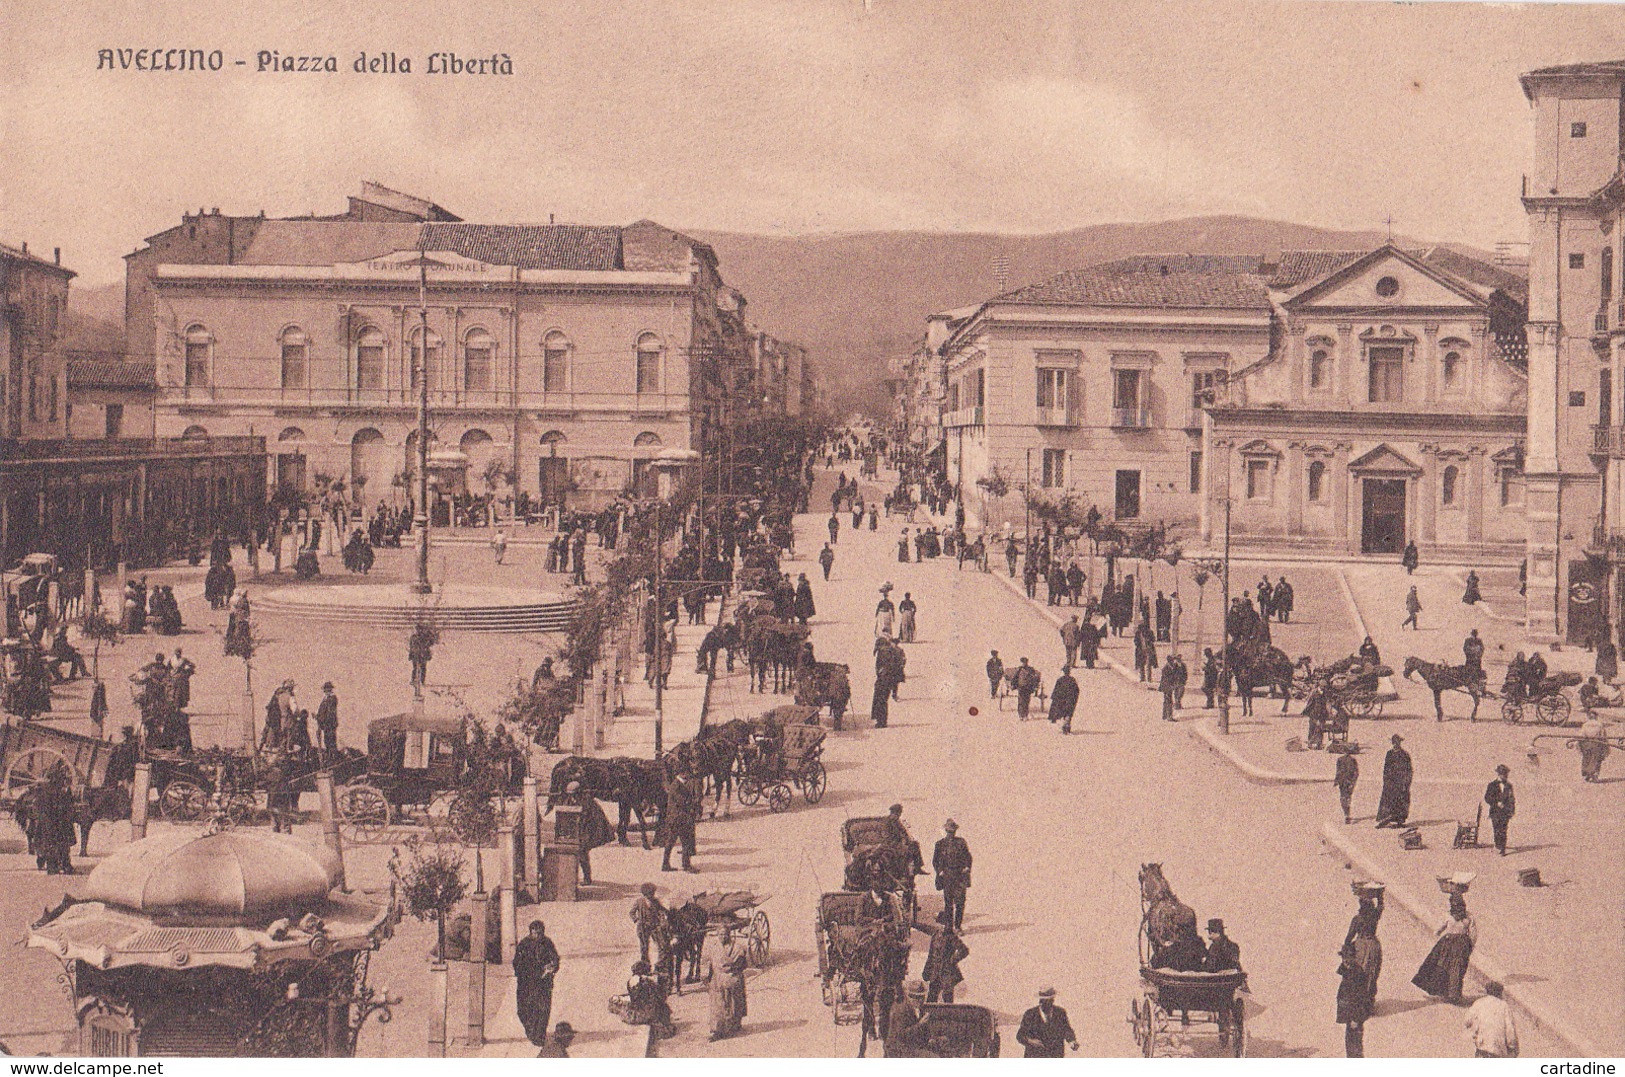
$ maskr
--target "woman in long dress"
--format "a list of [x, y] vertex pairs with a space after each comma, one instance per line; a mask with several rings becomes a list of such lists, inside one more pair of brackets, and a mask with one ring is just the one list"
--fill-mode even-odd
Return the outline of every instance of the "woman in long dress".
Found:
[[1413, 983], [1427, 993], [1458, 1005], [1463, 1002], [1463, 981], [1477, 936], [1476, 921], [1468, 912], [1463, 894], [1451, 894], [1450, 899], [1450, 917], [1437, 932], [1437, 941], [1413, 978]]
[[888, 594], [884, 594], [877, 605], [875, 613], [875, 632], [877, 636], [891, 637], [894, 633], [896, 609]]
[[743, 942], [736, 938], [731, 928], [724, 925], [706, 959], [706, 980], [710, 987], [710, 1038], [714, 1041], [740, 1032], [747, 1011], [745, 972], [747, 961], [747, 949]]
[[899, 638], [901, 642], [910, 643], [915, 642], [917, 607], [912, 598], [910, 593], [905, 592], [905, 596], [899, 606], [900, 619], [899, 624]]

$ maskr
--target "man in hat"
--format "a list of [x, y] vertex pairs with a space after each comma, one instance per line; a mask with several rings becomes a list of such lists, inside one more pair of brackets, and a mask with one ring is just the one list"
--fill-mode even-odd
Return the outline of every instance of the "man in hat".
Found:
[[919, 980], [909, 980], [904, 986], [903, 997], [891, 1005], [883, 1047], [883, 1057], [906, 1058], [933, 1057], [927, 1044], [928, 1021], [923, 1008], [927, 993], [925, 983]]
[[1241, 969], [1239, 946], [1226, 935], [1223, 919], [1214, 918], [1207, 921], [1206, 930], [1208, 936], [1207, 955], [1204, 966], [1204, 971], [1217, 972]]
[[956, 986], [964, 980], [958, 964], [970, 953], [953, 924], [952, 913], [946, 908], [936, 917], [940, 928], [932, 937], [921, 975], [928, 985], [928, 1002], [953, 1004]]
[[650, 942], [665, 930], [668, 919], [668, 911], [656, 896], [656, 889], [653, 883], [645, 882], [640, 887], [640, 897], [635, 900], [629, 912], [629, 917], [634, 924], [640, 949], [641, 960], [648, 962], [650, 954]]
[[1004, 678], [1004, 667], [997, 650], [993, 650], [989, 659], [986, 664], [986, 673], [990, 690], [990, 699], [998, 699], [999, 690]]
[[1495, 768], [1497, 777], [1487, 785], [1484, 797], [1493, 830], [1495, 847], [1501, 856], [1506, 856], [1509, 823], [1516, 810], [1514, 789], [1508, 778], [1510, 769], [1503, 763]]
[[1408, 819], [1411, 795], [1410, 790], [1413, 777], [1413, 766], [1411, 756], [1402, 747], [1403, 737], [1396, 733], [1391, 738], [1392, 748], [1385, 754], [1383, 778], [1375, 824], [1377, 828], [1394, 828], [1403, 827]]
[[1016, 1039], [1025, 1049], [1024, 1058], [1059, 1058], [1064, 1056], [1064, 1048], [1069, 1047], [1076, 1052], [1079, 1046], [1065, 1010], [1054, 1003], [1057, 993], [1054, 987], [1047, 986], [1039, 991], [1038, 1005], [1027, 1010], [1022, 1017]]
[[551, 1041], [542, 1045], [538, 1053], [537, 1058], [569, 1058], [568, 1048], [573, 1042], [575, 1035], [575, 1030], [568, 1022], [560, 1021], [555, 1027]]
[[338, 753], [337, 730], [339, 718], [338, 701], [333, 683], [329, 681], [322, 685], [323, 696], [316, 715], [316, 721], [319, 743], [324, 763], [332, 760]]
[[560, 967], [559, 956], [555, 944], [546, 936], [544, 923], [538, 920], [530, 922], [527, 936], [517, 943], [512, 961], [516, 984], [515, 992], [517, 1013], [527, 1037], [531, 1043], [540, 1046], [547, 1042], [548, 1023], [551, 1012], [554, 978]]
[[1340, 803], [1346, 824], [1351, 823], [1352, 798], [1359, 776], [1359, 767], [1352, 752], [1342, 752], [1338, 757], [1335, 768], [1334, 783], [1337, 789]]
[[951, 818], [944, 822], [944, 835], [934, 846], [933, 867], [936, 873], [936, 888], [943, 893], [944, 913], [952, 916], [952, 926], [957, 930], [962, 927], [967, 891], [971, 883], [972, 855], [965, 840], [957, 835], [958, 824]]
[[1063, 734], [1070, 734], [1072, 721], [1080, 694], [1078, 682], [1071, 672], [1071, 668], [1067, 665], [1052, 685], [1049, 710], [1049, 719], [1052, 724], [1059, 720], [1062, 724], [1061, 729]]

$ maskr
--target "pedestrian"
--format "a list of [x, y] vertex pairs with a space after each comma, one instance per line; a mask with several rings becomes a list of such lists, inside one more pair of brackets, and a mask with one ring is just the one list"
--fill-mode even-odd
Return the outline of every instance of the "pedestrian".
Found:
[[503, 564], [508, 542], [505, 530], [499, 528], [491, 541], [491, 545], [495, 562], [499, 566]]
[[1385, 756], [1383, 772], [1383, 778], [1375, 824], [1377, 828], [1397, 828], [1405, 825], [1409, 814], [1413, 768], [1411, 756], [1402, 746], [1403, 737], [1396, 733], [1391, 738], [1392, 746]]
[[1418, 595], [1417, 587], [1413, 585], [1410, 588], [1405, 600], [1405, 606], [1407, 613], [1406, 619], [1402, 622], [1401, 629], [1409, 626], [1419, 632], [1418, 614], [1423, 608]]
[[805, 625], [816, 615], [816, 605], [808, 579], [805, 573], [799, 573], [797, 581], [793, 606], [796, 619], [800, 624]]
[[901, 563], [910, 563], [909, 547], [910, 543], [909, 536], [909, 529], [905, 527], [902, 531], [897, 544], [897, 560]]
[[75, 805], [66, 764], [58, 763], [51, 769], [45, 782], [40, 785], [33, 798], [32, 839], [37, 865], [49, 875], [75, 875], [71, 860], [75, 839]]
[[1171, 604], [1164, 592], [1158, 590], [1154, 604], [1154, 609], [1156, 640], [1160, 642], [1171, 642], [1172, 608]]
[[650, 944], [666, 930], [669, 918], [668, 910], [657, 898], [654, 883], [646, 882], [640, 885], [640, 896], [634, 901], [629, 913], [629, 918], [635, 926], [641, 961], [650, 961]]
[[1602, 764], [1610, 753], [1611, 747], [1608, 738], [1608, 724], [1593, 711], [1580, 729], [1577, 741], [1580, 758], [1580, 768], [1583, 781], [1593, 783], [1599, 781]]
[[1401, 563], [1405, 568], [1407, 575], [1413, 574], [1419, 564], [1419, 554], [1414, 541], [1407, 541], [1402, 553]]
[[835, 558], [834, 553], [829, 543], [825, 543], [819, 555], [818, 561], [822, 568], [824, 581], [828, 581]]
[[1177, 671], [1173, 656], [1163, 665], [1158, 684], [1158, 689], [1162, 696], [1162, 717], [1164, 721], [1175, 721], [1175, 703]]
[[1053, 987], [1045, 986], [1038, 994], [1038, 1004], [1024, 1012], [1017, 1033], [1017, 1042], [1023, 1046], [1025, 1058], [1059, 1058], [1064, 1056], [1064, 1047], [1076, 1051], [1079, 1045], [1065, 1010], [1054, 1003], [1057, 993]]
[[548, 1043], [542, 1045], [537, 1055], [538, 1058], [570, 1058], [568, 1050], [575, 1037], [575, 1030], [568, 1022], [560, 1021], [555, 1027], [552, 1038]]
[[955, 927], [952, 913], [946, 908], [936, 917], [940, 928], [932, 937], [921, 975], [929, 989], [926, 1002], [954, 1004], [957, 985], [965, 979], [958, 965], [970, 952]]
[[896, 607], [889, 597], [889, 584], [882, 588], [881, 597], [875, 609], [875, 636], [890, 638], [895, 630]]
[[875, 729], [887, 728], [889, 722], [889, 706], [895, 686], [892, 677], [892, 666], [887, 649], [889, 641], [882, 637], [876, 639], [875, 650], [875, 675], [870, 717]]
[[1079, 686], [1069, 667], [1063, 669], [1052, 686], [1049, 703], [1049, 718], [1052, 723], [1057, 721], [1061, 722], [1061, 733], [1070, 735], [1072, 722], [1080, 695]]
[[1372, 1015], [1371, 997], [1372, 992], [1366, 972], [1358, 960], [1354, 943], [1345, 943], [1339, 954], [1340, 962], [1337, 971], [1340, 981], [1336, 996], [1336, 1021], [1345, 1026], [1345, 1056], [1351, 1058], [1364, 1057], [1363, 1033], [1364, 1022]]
[[1141, 682], [1150, 683], [1152, 674], [1158, 667], [1154, 637], [1149, 623], [1143, 617], [1136, 626], [1133, 638], [1135, 667]]
[[1352, 822], [1351, 810], [1353, 793], [1359, 776], [1359, 767], [1352, 752], [1345, 751], [1339, 754], [1336, 764], [1334, 782], [1337, 789], [1340, 804], [1346, 825]]
[[829, 537], [829, 544], [833, 545], [838, 543], [838, 537], [840, 526], [840, 522], [836, 513], [832, 512], [827, 522], [827, 526]]
[[432, 659], [432, 646], [435, 641], [435, 631], [426, 623], [421, 622], [415, 626], [408, 640], [408, 655], [411, 666], [410, 684], [420, 697], [426, 683], [426, 670], [428, 662]]
[[667, 783], [665, 809], [661, 815], [660, 827], [665, 831], [662, 871], [674, 870], [670, 864], [672, 849], [680, 845], [681, 867], [684, 872], [698, 872], [691, 862], [696, 850], [696, 825], [700, 809], [701, 791], [693, 776], [686, 771], [681, 771]]
[[1279, 579], [1274, 592], [1274, 607], [1281, 623], [1288, 623], [1293, 609], [1295, 596], [1292, 586], [1283, 575]]
[[1170, 641], [1174, 648], [1178, 648], [1182, 641], [1180, 626], [1182, 614], [1182, 604], [1177, 587], [1169, 598], [1170, 628]]
[[943, 894], [945, 915], [951, 915], [953, 929], [962, 929], [967, 892], [971, 884], [972, 856], [966, 841], [957, 835], [958, 825], [951, 817], [944, 824], [944, 836], [934, 845], [933, 868], [936, 873], [935, 887]]
[[1485, 647], [1475, 627], [1464, 640], [1462, 646], [1465, 668], [1477, 680], [1483, 680], [1485, 675], [1482, 665], [1482, 661]]
[[1385, 904], [1384, 889], [1381, 884], [1363, 884], [1359, 894], [1359, 909], [1351, 919], [1344, 945], [1353, 947], [1355, 960], [1364, 974], [1367, 991], [1368, 1014], [1374, 1011], [1383, 959], [1381, 943], [1377, 938], [1377, 931]]
[[998, 699], [1004, 679], [1004, 667], [997, 650], [993, 650], [985, 668], [990, 690], [990, 699]]
[[1218, 659], [1211, 648], [1204, 648], [1202, 689], [1205, 697], [1204, 709], [1213, 710], [1216, 705], [1216, 696], [1219, 686], [1220, 667]]
[[1041, 680], [1037, 670], [1030, 666], [1028, 658], [1022, 656], [1019, 667], [1013, 672], [1011, 686], [1017, 693], [1017, 712], [1019, 718], [1026, 719], [1029, 715], [1031, 698], [1041, 686]]
[[715, 1041], [739, 1033], [748, 1010], [745, 974], [748, 958], [748, 949], [741, 939], [736, 938], [731, 927], [724, 923], [706, 960], [705, 980], [710, 986], [710, 1040]]
[[323, 698], [319, 704], [315, 719], [321, 753], [324, 764], [329, 763], [338, 753], [337, 731], [339, 720], [339, 702], [333, 682], [329, 681], [322, 684]]
[[1509, 824], [1516, 811], [1515, 793], [1509, 779], [1509, 768], [1503, 764], [1495, 767], [1497, 777], [1487, 785], [1484, 796], [1493, 830], [1495, 847], [1501, 856], [1506, 856]]
[[1480, 589], [1480, 581], [1475, 570], [1470, 569], [1466, 577], [1462, 603], [1472, 605], [1482, 601], [1482, 597]]
[[530, 923], [527, 936], [518, 942], [511, 962], [515, 977], [515, 993], [517, 1014], [527, 1037], [532, 1044], [540, 1046], [547, 1043], [555, 976], [560, 966], [559, 954], [553, 941], [547, 937], [543, 921], [537, 920]]
[[1262, 620], [1267, 622], [1271, 617], [1274, 611], [1274, 594], [1273, 587], [1266, 575], [1263, 575], [1256, 587], [1258, 612]]
[[1413, 984], [1428, 994], [1458, 1005], [1463, 1003], [1463, 982], [1472, 951], [1476, 945], [1477, 934], [1476, 921], [1468, 912], [1463, 893], [1451, 893], [1449, 900], [1450, 916], [1436, 933], [1437, 940], [1412, 980]]
[[917, 606], [909, 592], [905, 592], [903, 599], [898, 605], [899, 619], [898, 633], [900, 642], [907, 643], [915, 643]]
[[1169, 655], [1166, 665], [1174, 670], [1173, 684], [1174, 688], [1174, 706], [1176, 711], [1183, 709], [1183, 697], [1188, 686], [1189, 671], [1182, 656], [1176, 652]]
[[1612, 684], [1618, 679], [1618, 651], [1613, 639], [1611, 627], [1604, 625], [1599, 636], [1595, 652], [1595, 673], [1604, 683]]
[[1502, 982], [1491, 980], [1485, 984], [1485, 993], [1471, 1005], [1465, 1018], [1465, 1027], [1473, 1042], [1475, 1058], [1515, 1058], [1519, 1056], [1518, 1034], [1511, 1009], [1504, 1000], [1504, 988]]
[[1074, 613], [1059, 629], [1059, 633], [1065, 653], [1063, 669], [1070, 670], [1076, 663], [1083, 634], [1078, 615]]

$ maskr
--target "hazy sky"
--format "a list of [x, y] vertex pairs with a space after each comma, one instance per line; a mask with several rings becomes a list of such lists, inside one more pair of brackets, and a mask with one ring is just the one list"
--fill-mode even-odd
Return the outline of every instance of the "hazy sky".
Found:
[[[363, 177], [433, 198], [470, 220], [623, 223], [646, 216], [677, 227], [786, 233], [894, 229], [1048, 232], [1104, 221], [1240, 212], [1330, 226], [1377, 227], [1391, 214], [1405, 234], [1483, 244], [1524, 237], [1518, 178], [1527, 166], [1529, 115], [1516, 75], [1550, 63], [1625, 58], [1625, 12], [1618, 7], [1471, 4], [988, 2], [821, 0], [566, 4], [347, 0], [343, 3], [155, 4], [136, 16], [121, 2], [36, 0], [0, 13], [0, 240], [62, 249], [85, 285], [122, 278], [121, 255], [200, 205], [241, 213], [338, 212]], [[222, 48], [228, 65], [220, 73], [172, 74], [96, 71], [98, 48]], [[433, 50], [510, 55], [513, 77], [427, 76], [424, 58]], [[256, 51], [337, 56], [339, 75], [255, 73]], [[412, 57], [411, 76], [353, 75], [350, 67], [361, 49]]]

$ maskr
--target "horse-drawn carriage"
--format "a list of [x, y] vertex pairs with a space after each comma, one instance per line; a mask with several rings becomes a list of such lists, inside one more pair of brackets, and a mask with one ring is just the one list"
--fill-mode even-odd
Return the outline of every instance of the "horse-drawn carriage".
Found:
[[[369, 725], [364, 772], [337, 791], [339, 816], [355, 841], [370, 841], [404, 816], [412, 815], [431, 828], [444, 824], [462, 838], [480, 837], [480, 820], [489, 803], [487, 796], [465, 792], [471, 768], [477, 761], [471, 757], [464, 720], [460, 718], [434, 717], [404, 713], [373, 720]], [[517, 756], [506, 772], [498, 777], [496, 795], [516, 796], [522, 787], [524, 769]], [[434, 810], [444, 804], [444, 812]]]
[[1579, 685], [1583, 679], [1578, 672], [1560, 671], [1544, 678], [1531, 690], [1509, 676], [1508, 682], [1503, 688], [1502, 718], [1514, 724], [1523, 722], [1531, 709], [1541, 723], [1555, 726], [1567, 724], [1572, 710], [1572, 704], [1565, 690]]
[[745, 940], [747, 961], [754, 968], [765, 968], [770, 958], [771, 924], [766, 911], [760, 907], [768, 901], [768, 895], [760, 895], [750, 890], [714, 892], [701, 892], [693, 895], [689, 900], [706, 914], [705, 934], [716, 935], [726, 928]]
[[46, 781], [57, 767], [64, 767], [68, 773], [71, 792], [80, 797], [105, 785], [107, 768], [115, 744], [111, 742], [38, 723], [8, 721], [0, 725], [0, 782], [0, 808], [15, 811], [18, 802], [26, 798], [34, 787]]
[[1001, 1043], [995, 1014], [985, 1006], [965, 1004], [927, 1003], [920, 1007], [927, 1023], [924, 1032], [925, 1049], [931, 1057], [948, 1058], [999, 1058]]
[[876, 891], [894, 896], [906, 923], [913, 923], [917, 912], [915, 878], [924, 863], [918, 842], [896, 831], [897, 824], [888, 816], [848, 818], [842, 825], [842, 845], [846, 863], [843, 885], [848, 891]]
[[833, 1022], [839, 1025], [859, 1021], [868, 995], [884, 973], [888, 963], [896, 961], [899, 951], [906, 957], [911, 929], [909, 918], [902, 904], [889, 894], [883, 906], [876, 907], [869, 892], [845, 891], [822, 893], [817, 907], [814, 930], [823, 1001], [831, 1009]]
[[338, 785], [354, 780], [366, 770], [366, 758], [352, 748], [325, 762], [313, 748], [254, 754], [228, 749], [212, 748], [189, 752], [166, 749], [149, 749], [142, 757], [151, 766], [150, 787], [157, 791], [158, 809], [163, 818], [174, 823], [194, 823], [216, 820], [223, 825], [242, 826], [261, 819], [259, 795], [265, 792], [268, 811], [277, 792], [284, 791], [293, 796], [316, 791], [316, 775], [326, 769]]
[[1163, 874], [1160, 863], [1143, 864], [1139, 874], [1142, 912], [1139, 935], [1140, 991], [1132, 998], [1128, 1020], [1136, 1045], [1148, 1059], [1172, 1046], [1175, 1038], [1210, 1028], [1216, 1032], [1220, 1049], [1238, 1058], [1246, 1053], [1245, 999], [1236, 997], [1247, 990], [1247, 974], [1240, 969], [1183, 968], [1171, 957], [1180, 951], [1206, 953], [1197, 934], [1195, 910], [1179, 901]]
[[788, 810], [792, 802], [792, 786], [801, 792], [807, 804], [819, 803], [827, 786], [827, 773], [821, 761], [822, 749], [826, 731], [820, 726], [775, 723], [778, 730], [776, 748], [758, 745], [754, 739], [742, 748], [739, 755], [736, 785], [740, 802], [750, 807], [765, 798], [773, 813]]
[[843, 663], [816, 662], [803, 664], [797, 669], [793, 699], [797, 705], [821, 709], [828, 706], [833, 726], [838, 729], [851, 700], [850, 667]]

